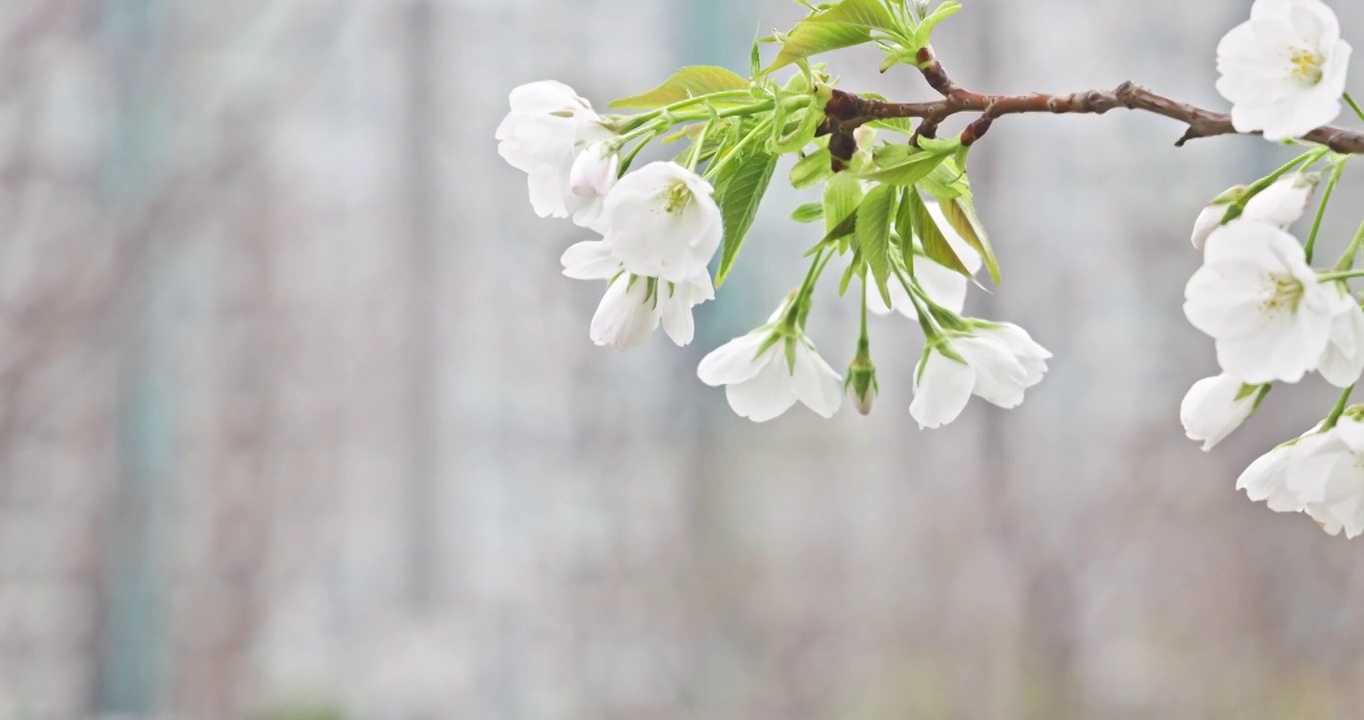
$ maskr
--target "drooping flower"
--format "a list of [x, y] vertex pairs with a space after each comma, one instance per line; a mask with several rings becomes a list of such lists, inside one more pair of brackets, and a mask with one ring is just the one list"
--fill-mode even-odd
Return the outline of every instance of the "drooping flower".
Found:
[[1341, 38], [1336, 14], [1321, 0], [1256, 0], [1251, 10], [1251, 19], [1230, 31], [1217, 47], [1218, 92], [1233, 104], [1231, 121], [1239, 133], [1262, 131], [1266, 138], [1274, 141], [1298, 137], [1331, 122], [1339, 114], [1352, 47]]
[[[1303, 215], [1319, 179], [1316, 175], [1301, 173], [1290, 173], [1247, 200], [1240, 218], [1268, 223], [1285, 230]], [[1195, 248], [1202, 249], [1208, 237], [1220, 227], [1230, 205], [1242, 199], [1247, 191], [1246, 186], [1236, 186], [1215, 198], [1200, 214], [1195, 222], [1191, 240]]]
[[1349, 539], [1364, 533], [1364, 424], [1347, 416], [1340, 418], [1336, 426], [1324, 432], [1306, 436], [1296, 444], [1287, 464], [1286, 489], [1296, 496], [1298, 504], [1332, 536], [1343, 530]]
[[1276, 512], [1299, 512], [1306, 506], [1288, 486], [1288, 475], [1299, 440], [1276, 447], [1250, 464], [1237, 480], [1236, 489], [1245, 491], [1249, 499], [1256, 502], [1264, 501], [1270, 509]]
[[1250, 198], [1246, 203], [1242, 217], [1271, 224], [1285, 230], [1303, 216], [1319, 180], [1319, 175], [1303, 173], [1292, 173], [1282, 177], [1267, 188]]
[[929, 343], [915, 372], [914, 395], [909, 411], [922, 428], [936, 428], [951, 422], [958, 417], [973, 394], [1001, 408], [1012, 408], [1022, 403], [1026, 390], [1040, 382], [1047, 368], [1045, 361], [1052, 355], [1020, 327], [1007, 323], [991, 324], [976, 327], [968, 334], [953, 336]]
[[1358, 303], [1350, 299], [1345, 289], [1341, 288], [1340, 292], [1347, 298], [1341, 310], [1333, 317], [1327, 346], [1318, 362], [1317, 369], [1326, 380], [1337, 387], [1345, 388], [1355, 384], [1364, 372], [1364, 311]]
[[570, 190], [578, 199], [578, 206], [574, 213], [574, 222], [578, 225], [604, 234], [606, 230], [602, 221], [605, 199], [618, 180], [619, 157], [609, 141], [599, 141], [587, 145], [574, 161], [570, 174]]
[[609, 139], [613, 134], [600, 124], [601, 119], [586, 100], [578, 96], [572, 88], [558, 81], [546, 80], [522, 85], [512, 90], [509, 100], [511, 109], [497, 128], [495, 136], [499, 143], [498, 152], [509, 164], [528, 174], [528, 187], [533, 208], [540, 217], [570, 217], [581, 203], [570, 187], [571, 171], [581, 149], [590, 143]]
[[858, 350], [848, 369], [844, 387], [858, 412], [863, 415], [869, 415], [879, 392], [879, 385], [876, 374], [876, 368], [870, 357], [869, 348], [867, 342], [860, 342]]
[[622, 177], [606, 197], [601, 222], [606, 226], [605, 239], [628, 272], [680, 283], [703, 272], [719, 247], [722, 235], [722, 220], [720, 211], [713, 198], [711, 185], [693, 172], [673, 162], [654, 162]]
[[1215, 231], [1207, 242], [1204, 264], [1193, 275], [1186, 288], [1185, 314], [1194, 326], [1215, 339], [1219, 364], [1225, 372], [1250, 384], [1262, 384], [1277, 380], [1297, 382], [1305, 373], [1315, 368], [1327, 345], [1334, 316], [1342, 310], [1342, 299], [1335, 289], [1322, 284], [1306, 262], [1302, 246], [1289, 234], [1267, 223], [1239, 219]]
[[640, 345], [659, 325], [677, 346], [687, 346], [694, 337], [693, 307], [715, 297], [709, 274], [705, 271], [683, 282], [677, 283], [627, 274], [605, 241], [584, 241], [567, 248], [561, 259], [566, 276], [576, 279], [609, 281], [607, 290], [591, 322], [590, 337], [595, 344], [625, 350]]
[[1208, 451], [1241, 425], [1254, 411], [1261, 394], [1260, 386], [1249, 386], [1227, 374], [1201, 379], [1192, 386], [1181, 403], [1180, 418], [1188, 437], [1193, 440], [1203, 442], [1202, 450]]
[[769, 325], [734, 339], [708, 354], [698, 366], [698, 377], [705, 384], [714, 387], [725, 386], [727, 400], [736, 414], [755, 422], [765, 422], [781, 415], [799, 401], [822, 417], [831, 418], [841, 405], [843, 385], [842, 378], [824, 361], [811, 341], [800, 331], [788, 335], [779, 327]]

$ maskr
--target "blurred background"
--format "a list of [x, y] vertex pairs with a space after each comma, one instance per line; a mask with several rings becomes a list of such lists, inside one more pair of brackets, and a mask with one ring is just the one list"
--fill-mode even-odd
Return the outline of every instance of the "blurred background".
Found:
[[[799, 280], [814, 230], [786, 218], [807, 197], [774, 185], [731, 283], [698, 311], [698, 341], [679, 351], [659, 337], [629, 355], [593, 347], [586, 333], [601, 287], [561, 277], [558, 255], [585, 232], [532, 215], [521, 174], [499, 161], [493, 135], [514, 85], [550, 76], [568, 82], [597, 105], [653, 86], [681, 64], [714, 63], [744, 71], [753, 32], [790, 26], [802, 9], [788, 0], [6, 0], [0, 4], [0, 719], [167, 718], [491, 719], [1364, 718], [1364, 545], [1326, 536], [1306, 517], [1275, 515], [1232, 488], [1248, 461], [1324, 416], [1336, 394], [1317, 378], [1271, 395], [1255, 420], [1209, 455], [1182, 436], [1177, 404], [1192, 381], [1216, 372], [1212, 345], [1182, 318], [1183, 284], [1200, 261], [1187, 236], [1202, 203], [1232, 184], [1254, 180], [1290, 157], [1265, 141], [1225, 137], [1173, 148], [1182, 127], [1149, 115], [1001, 120], [971, 156], [978, 203], [1004, 266], [1005, 284], [970, 298], [971, 313], [1021, 323], [1057, 355], [1048, 378], [1013, 412], [974, 401], [956, 424], [920, 433], [907, 412], [920, 335], [912, 322], [885, 318], [872, 326], [883, 391], [874, 415], [822, 421], [801, 408], [761, 427], [737, 418], [694, 374], [704, 353], [758, 324]], [[1247, 18], [1251, 0], [1111, 2], [969, 0], [934, 43], [957, 80], [980, 91], [1071, 91], [1132, 81], [1215, 108], [1213, 49], [1224, 32]], [[845, 88], [927, 100], [922, 80], [903, 66], [881, 77], [872, 49], [834, 55]], [[809, 326], [824, 355], [839, 369], [853, 356], [857, 308], [825, 287]], [[1364, 175], [1351, 167], [1322, 241], [1337, 252], [1354, 228]], [[1364, 5], [1335, 2], [1348, 38], [1364, 39]]]

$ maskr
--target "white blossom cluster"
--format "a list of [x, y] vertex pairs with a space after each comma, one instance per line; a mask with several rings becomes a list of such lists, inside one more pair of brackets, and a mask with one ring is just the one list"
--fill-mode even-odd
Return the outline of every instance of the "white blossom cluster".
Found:
[[[496, 131], [501, 157], [527, 175], [531, 204], [540, 217], [567, 218], [598, 237], [567, 247], [561, 259], [566, 277], [606, 283], [588, 335], [595, 344], [624, 350], [641, 345], [659, 328], [679, 347], [694, 339], [693, 308], [713, 298], [732, 266], [781, 155], [795, 155], [790, 184], [800, 189], [824, 185], [824, 200], [795, 209], [797, 222], [824, 221], [825, 237], [808, 253], [810, 272], [760, 327], [709, 352], [697, 367], [701, 383], [724, 390], [734, 413], [758, 423], [774, 419], [799, 403], [827, 419], [840, 409], [845, 393], [859, 412], [869, 413], [879, 387], [870, 352], [867, 314], [912, 319], [923, 330], [924, 350], [914, 369], [910, 412], [921, 428], [939, 428], [958, 418], [973, 395], [1001, 408], [1015, 408], [1046, 373], [1050, 353], [1019, 326], [962, 316], [967, 290], [982, 267], [999, 283], [999, 265], [973, 207], [966, 169], [970, 147], [990, 125], [989, 111], [955, 138], [935, 138], [938, 122], [976, 94], [951, 95], [944, 109], [913, 114], [914, 104], [877, 103], [834, 89], [831, 76], [808, 56], [856, 44], [874, 44], [887, 55], [884, 66], [914, 64], [937, 89], [948, 85], [928, 43], [933, 28], [963, 7], [955, 1], [841, 0], [818, 5], [795, 29], [763, 40], [782, 44], [776, 60], [764, 70], [756, 42], [749, 78], [713, 66], [688, 66], [654, 90], [611, 104], [644, 110], [634, 115], [600, 115], [570, 87], [555, 81], [533, 82], [511, 91], [510, 111]], [[1364, 406], [1349, 406], [1350, 394], [1364, 370], [1364, 310], [1352, 287], [1364, 226], [1333, 265], [1314, 269], [1313, 257], [1327, 205], [1352, 155], [1343, 153], [1338, 130], [1324, 129], [1347, 105], [1364, 121], [1364, 112], [1345, 90], [1352, 47], [1342, 39], [1337, 17], [1322, 0], [1254, 0], [1249, 21], [1229, 31], [1217, 47], [1218, 91], [1232, 104], [1231, 127], [1304, 151], [1269, 176], [1217, 196], [1196, 220], [1191, 241], [1205, 261], [1188, 282], [1184, 310], [1191, 324], [1213, 339], [1220, 373], [1193, 384], [1179, 410], [1186, 434], [1210, 450], [1251, 416], [1274, 385], [1298, 383], [1313, 372], [1344, 392], [1326, 419], [1249, 466], [1237, 485], [1275, 511], [1306, 512], [1331, 533], [1364, 534]], [[845, 378], [824, 360], [806, 330], [815, 285], [834, 259], [846, 260], [839, 294], [860, 280], [861, 334]], [[655, 139], [686, 142], [674, 159], [631, 168], [642, 148]], [[1291, 231], [1324, 185], [1309, 235], [1302, 242]], [[800, 70], [782, 85], [770, 73], [785, 66]], [[904, 140], [878, 141], [877, 131], [899, 134]]]
[[[571, 217], [576, 224], [602, 236], [570, 246], [561, 257], [566, 277], [607, 282], [607, 288], [589, 329], [593, 343], [625, 350], [641, 345], [659, 325], [677, 346], [689, 345], [694, 335], [692, 308], [715, 297], [709, 266], [722, 240], [722, 218], [709, 181], [677, 162], [655, 162], [616, 177], [621, 162], [606, 123], [577, 92], [557, 81], [540, 81], [516, 88], [510, 96], [511, 110], [496, 132], [501, 156], [527, 174], [532, 205], [541, 217]], [[1017, 325], [961, 318], [969, 279], [958, 272], [924, 258], [909, 281], [889, 285], [890, 305], [868, 282], [864, 291], [870, 311], [883, 316], [896, 312], [923, 323], [929, 342], [914, 374], [911, 413], [923, 428], [936, 428], [955, 420], [973, 395], [1005, 409], [1021, 404], [1025, 390], [1041, 381], [1050, 354]], [[714, 350], [699, 364], [698, 377], [707, 386], [724, 386], [733, 412], [758, 423], [776, 418], [799, 402], [823, 417], [832, 417], [841, 405], [846, 381], [821, 356], [804, 329], [811, 285], [783, 300], [766, 324]], [[867, 412], [877, 390], [875, 377], [849, 377], [846, 385], [860, 411]], [[972, 274], [980, 269], [981, 257], [948, 229], [943, 234]], [[851, 375], [874, 373], [868, 358], [855, 359]], [[929, 202], [928, 209], [943, 225], [941, 210]], [[858, 133], [865, 145], [874, 134]]]
[[[1205, 259], [1187, 284], [1184, 311], [1191, 324], [1213, 339], [1221, 374], [1195, 382], [1183, 401], [1180, 414], [1187, 435], [1210, 450], [1251, 416], [1274, 383], [1296, 384], [1313, 371], [1344, 392], [1336, 409], [1320, 424], [1255, 461], [1241, 476], [1236, 486], [1277, 512], [1306, 512], [1329, 533], [1364, 534], [1364, 427], [1361, 409], [1348, 407], [1349, 394], [1364, 371], [1364, 310], [1349, 284], [1364, 229], [1332, 268], [1319, 271], [1310, 265], [1326, 202], [1348, 157], [1329, 155], [1321, 148], [1312, 150], [1253, 186], [1230, 189], [1204, 210], [1195, 223], [1192, 240]], [[1351, 46], [1341, 39], [1337, 17], [1321, 0], [1256, 0], [1249, 21], [1231, 31], [1218, 46], [1219, 91], [1233, 103], [1232, 120], [1238, 132], [1260, 132], [1271, 141], [1299, 137], [1334, 120], [1341, 110]], [[1307, 169], [1324, 162], [1332, 178], [1308, 239], [1303, 243], [1287, 230], [1304, 215], [1322, 176]]]

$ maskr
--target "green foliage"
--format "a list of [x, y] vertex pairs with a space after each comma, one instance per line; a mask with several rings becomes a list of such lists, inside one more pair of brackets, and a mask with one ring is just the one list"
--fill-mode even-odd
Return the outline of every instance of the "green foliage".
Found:
[[821, 13], [816, 14], [806, 19], [804, 23], [819, 25], [845, 24], [865, 28], [869, 30], [878, 29], [892, 32], [898, 29], [898, 23], [880, 0], [845, 0]]
[[812, 56], [832, 50], [860, 45], [871, 41], [871, 31], [864, 26], [842, 23], [813, 23], [807, 20], [797, 25], [791, 32], [781, 38], [782, 47], [773, 63], [763, 70], [762, 74], [768, 74], [788, 65], [805, 60]]
[[879, 169], [864, 176], [865, 179], [887, 184], [903, 186], [913, 186], [928, 176], [946, 160], [952, 153], [940, 150], [916, 149], [906, 146], [891, 146], [896, 149], [903, 148], [902, 152], [883, 152], [876, 159]]
[[860, 182], [849, 173], [840, 173], [830, 178], [826, 184], [824, 202], [824, 215], [826, 223], [826, 242], [851, 234], [855, 225], [857, 210], [863, 199], [863, 193]]
[[806, 203], [796, 208], [792, 213], [791, 217], [793, 221], [800, 223], [810, 223], [818, 221], [824, 217], [824, 207], [822, 203]]
[[917, 26], [914, 33], [914, 43], [915, 49], [927, 46], [930, 42], [933, 31], [939, 23], [955, 14], [962, 9], [961, 4], [955, 0], [946, 0]]
[[947, 240], [917, 189], [908, 188], [905, 193], [907, 204], [912, 206], [912, 215], [915, 229], [922, 244], [925, 255], [930, 259], [969, 278], [971, 273], [958, 256]]
[[999, 284], [1001, 280], [999, 264], [986, 233], [977, 216], [969, 195], [941, 202], [940, 206], [947, 221], [968, 244], [981, 254], [986, 268], [995, 284]]
[[827, 180], [833, 176], [831, 164], [832, 159], [827, 147], [823, 147], [798, 161], [793, 167], [790, 174], [790, 181], [794, 189], [807, 189]]
[[715, 184], [715, 198], [721, 210], [724, 228], [723, 247], [721, 261], [716, 273], [715, 282], [716, 286], [723, 284], [755, 219], [760, 202], [769, 185], [777, 163], [777, 156], [761, 151], [751, 151], [727, 164]]
[[891, 224], [898, 188], [891, 185], [878, 185], [869, 192], [858, 209], [855, 233], [857, 246], [863, 256], [881, 294], [887, 305], [892, 304], [888, 290], [887, 283], [893, 270], [891, 255]]
[[726, 91], [743, 90], [749, 88], [749, 81], [726, 68], [715, 66], [688, 66], [679, 70], [661, 85], [645, 93], [612, 101], [610, 108], [655, 109], [695, 97]]

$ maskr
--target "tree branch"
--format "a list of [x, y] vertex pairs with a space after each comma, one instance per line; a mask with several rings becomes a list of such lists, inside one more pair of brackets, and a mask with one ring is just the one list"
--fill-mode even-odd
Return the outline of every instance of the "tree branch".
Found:
[[[933, 137], [939, 124], [947, 118], [960, 113], [979, 113], [979, 117], [962, 132], [961, 142], [969, 146], [983, 136], [994, 119], [1005, 115], [1035, 113], [1066, 114], [1101, 114], [1120, 108], [1157, 114], [1185, 124], [1188, 129], [1175, 145], [1180, 146], [1193, 139], [1241, 133], [1234, 128], [1229, 115], [1208, 110], [1162, 96], [1131, 82], [1125, 82], [1109, 92], [1096, 90], [1060, 95], [1034, 93], [1023, 95], [995, 95], [972, 92], [955, 84], [929, 49], [925, 47], [918, 57], [920, 69], [929, 85], [943, 96], [943, 100], [915, 103], [892, 103], [873, 100], [838, 90], [826, 108], [829, 132], [849, 133], [854, 129], [871, 121], [900, 118], [919, 118], [923, 120], [915, 136]], [[1301, 139], [1325, 146], [1340, 154], [1364, 154], [1364, 132], [1326, 125], [1305, 135]]]

